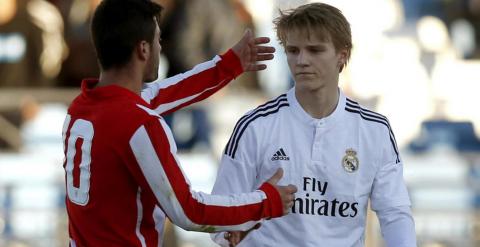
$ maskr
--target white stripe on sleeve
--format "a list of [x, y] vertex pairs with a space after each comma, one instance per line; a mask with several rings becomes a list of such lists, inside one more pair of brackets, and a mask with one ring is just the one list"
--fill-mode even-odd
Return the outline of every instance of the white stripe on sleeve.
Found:
[[140, 229], [143, 217], [143, 206], [141, 200], [141, 188], [139, 187], [137, 191], [136, 204], [137, 202], [137, 215], [136, 232], [137, 238], [138, 238], [140, 242], [142, 247], [146, 247], [146, 244], [144, 236], [141, 234]]
[[185, 103], [193, 100], [208, 91], [212, 90], [216, 88], [224, 82], [226, 81], [224, 80], [223, 79], [220, 83], [213, 87], [208, 88], [201, 92], [197, 94], [184, 98], [168, 103], [159, 105], [155, 110], [157, 113], [161, 113], [165, 112]]
[[191, 225], [192, 223], [186, 216], [175, 195], [167, 176], [151, 142], [144, 126], [141, 126], [132, 137], [130, 141], [130, 145], [142, 172], [150, 187], [163, 208], [170, 217], [177, 220], [176, 224], [187, 226]]
[[153, 98], [157, 97], [160, 90], [171, 86], [183, 81], [187, 78], [200, 73], [211, 68], [215, 67], [218, 62], [222, 60], [220, 56], [216, 55], [212, 60], [201, 63], [197, 65], [192, 69], [184, 73], [181, 73], [171, 77], [158, 81], [150, 83], [145, 83], [141, 93], [142, 98], [149, 103]]
[[157, 206], [155, 206], [153, 213], [153, 217], [155, 224], [155, 228], [158, 234], [158, 247], [162, 247], [163, 245], [163, 235], [165, 223], [165, 214], [162, 210], [162, 209]]
[[[194, 198], [198, 201], [203, 204], [217, 206], [230, 206], [234, 205], [236, 206], [240, 206], [258, 203], [267, 198], [266, 194], [262, 191], [257, 191], [260, 193], [247, 193], [242, 194], [220, 195], [212, 195], [201, 192], [196, 192], [191, 190], [190, 192]], [[176, 154], [177, 150], [173, 135], [170, 130], [169, 127], [164, 120], [159, 120], [162, 126], [166, 133], [170, 145], [170, 150], [172, 155], [175, 159], [177, 164], [181, 164], [180, 163]], [[183, 170], [180, 165], [180, 170], [187, 181], [190, 185], [190, 183]]]
[[[144, 126], [140, 126], [130, 140], [130, 145], [141, 170], [146, 180], [165, 212], [171, 219], [176, 224], [184, 229], [200, 231], [204, 230], [208, 230], [208, 227], [198, 225], [193, 223], [185, 214], [177, 198], [153, 146], [146, 130]], [[201, 193], [191, 191], [193, 198], [205, 205], [226, 206], [240, 206], [246, 204], [258, 203], [266, 197], [263, 192], [251, 193], [247, 195], [239, 195], [226, 197], [217, 195], [213, 196]], [[249, 221], [243, 224], [232, 226], [213, 226], [216, 231], [235, 230], [248, 230], [258, 222], [254, 221]], [[176, 160], [176, 147], [173, 142], [173, 138], [165, 122], [159, 119], [166, 133], [170, 143], [170, 150]]]

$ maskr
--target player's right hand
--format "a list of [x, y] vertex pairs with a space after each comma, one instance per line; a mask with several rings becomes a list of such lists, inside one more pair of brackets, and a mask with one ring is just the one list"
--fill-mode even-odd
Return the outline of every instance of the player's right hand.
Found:
[[286, 186], [277, 185], [278, 181], [283, 177], [283, 169], [279, 168], [272, 177], [268, 180], [266, 181], [275, 187], [279, 193], [282, 201], [283, 209], [283, 215], [287, 214], [294, 203], [295, 197], [294, 193], [298, 192], [297, 191], [297, 187], [294, 185], [290, 184]]

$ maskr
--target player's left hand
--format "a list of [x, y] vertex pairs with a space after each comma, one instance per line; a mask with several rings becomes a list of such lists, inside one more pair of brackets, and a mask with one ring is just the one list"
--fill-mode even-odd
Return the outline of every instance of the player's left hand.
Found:
[[233, 52], [237, 55], [240, 60], [242, 67], [245, 72], [250, 71], [256, 71], [263, 70], [267, 68], [267, 64], [257, 64], [257, 62], [269, 60], [272, 60], [274, 56], [275, 48], [271, 46], [266, 46], [262, 45], [270, 42], [270, 39], [267, 37], [253, 37], [252, 31], [249, 29], [247, 29], [244, 34], [240, 41], [232, 47]]
[[246, 231], [234, 231], [226, 232], [224, 238], [229, 241], [229, 245], [230, 247], [234, 247], [238, 245], [250, 232], [259, 228], [260, 228], [261, 224], [262, 223], [257, 223], [255, 226], [250, 229]]

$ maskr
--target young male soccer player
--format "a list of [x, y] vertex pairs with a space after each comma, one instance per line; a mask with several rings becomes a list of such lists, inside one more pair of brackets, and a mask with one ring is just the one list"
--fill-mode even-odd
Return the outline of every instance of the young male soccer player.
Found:
[[366, 109], [344, 95], [338, 87], [339, 74], [347, 63], [352, 47], [350, 24], [338, 9], [323, 3], [311, 3], [282, 13], [275, 22], [279, 40], [284, 47], [290, 70], [296, 86], [286, 93], [249, 112], [238, 121], [225, 149], [213, 194], [225, 194], [247, 192], [257, 187], [280, 167], [286, 172], [280, 183], [293, 184], [299, 188], [290, 215], [263, 223], [259, 229], [248, 232], [231, 232], [215, 234], [213, 239], [221, 245], [258, 246], [323, 246], [330, 247], [363, 246], [368, 199], [379, 218], [384, 239], [389, 247], [416, 246], [414, 223], [411, 213], [410, 202], [402, 174], [403, 166], [391, 127], [384, 116]]
[[252, 192], [239, 195], [214, 196], [191, 190], [187, 180], [178, 164], [175, 145], [169, 128], [158, 114], [151, 109], [162, 113], [175, 110], [211, 95], [244, 71], [264, 69], [266, 65], [257, 65], [256, 62], [271, 59], [273, 48], [260, 46], [269, 40], [264, 38], [253, 39], [249, 32], [227, 53], [208, 62], [199, 65], [190, 71], [156, 84], [151, 84], [142, 91], [142, 82], [156, 80], [160, 53], [160, 32], [157, 21], [162, 7], [147, 0], [103, 0], [95, 11], [92, 23], [92, 35], [101, 69], [100, 79], [96, 80], [83, 80], [82, 92], [69, 107], [63, 130], [67, 197], [66, 204], [69, 221], [70, 246], [131, 246], [146, 247], [161, 246], [163, 222], [167, 216], [176, 224], [188, 230], [209, 232], [227, 230], [246, 230], [262, 219], [278, 217], [286, 214], [293, 203], [293, 194], [297, 189], [293, 186], [276, 186], [277, 181], [283, 176], [281, 170]]

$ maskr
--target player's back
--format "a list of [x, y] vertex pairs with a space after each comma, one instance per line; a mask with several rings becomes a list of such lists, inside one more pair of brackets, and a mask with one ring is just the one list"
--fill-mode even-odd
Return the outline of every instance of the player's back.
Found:
[[144, 246], [145, 242], [149, 245], [158, 241], [158, 234], [155, 230], [153, 215], [156, 203], [151, 191], [142, 191], [141, 186], [142, 181], [136, 181], [134, 174], [139, 169], [132, 169], [136, 161], [129, 146], [129, 141], [135, 130], [150, 119], [155, 117], [148, 114], [136, 104], [147, 106], [140, 97], [132, 92], [116, 86], [108, 86], [89, 90], [82, 87], [83, 93], [75, 99], [69, 109], [67, 118], [64, 125], [64, 131], [66, 160], [65, 164], [67, 187], [67, 194], [66, 203], [69, 216], [69, 233], [76, 246]]

